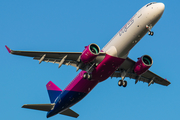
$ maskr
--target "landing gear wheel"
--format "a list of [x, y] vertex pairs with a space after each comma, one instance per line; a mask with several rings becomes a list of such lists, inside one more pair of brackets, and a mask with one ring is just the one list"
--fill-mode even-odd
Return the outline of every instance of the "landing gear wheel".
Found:
[[119, 80], [118, 83], [119, 87], [120, 86], [126, 87], [127, 85], [127, 81]]
[[149, 31], [148, 34], [149, 35], [153, 36], [154, 34], [154, 32], [153, 31]]
[[88, 73], [84, 73], [83, 78], [86, 79], [88, 78]]
[[92, 75], [90, 74], [88, 74], [87, 79], [90, 80], [92, 79]]
[[83, 78], [86, 79], [91, 80], [92, 79], [92, 75], [87, 73], [84, 73]]
[[126, 87], [127, 85], [127, 81], [124, 81], [123, 83], [123, 87]]
[[121, 80], [119, 80], [118, 83], [119, 86], [122, 86], [123, 85], [123, 81]]
[[155, 35], [154, 34], [154, 32], [151, 32], [151, 36]]

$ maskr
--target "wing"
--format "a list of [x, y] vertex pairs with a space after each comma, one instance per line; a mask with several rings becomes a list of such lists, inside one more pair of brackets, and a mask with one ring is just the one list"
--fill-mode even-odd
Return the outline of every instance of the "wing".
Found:
[[[59, 69], [63, 63], [65, 65], [70, 65], [75, 67], [79, 69], [78, 67], [80, 60], [79, 60], [82, 53], [83, 52], [49, 52], [33, 51], [18, 51], [12, 50], [6, 46], [5, 46], [9, 53], [11, 54], [25, 56], [29, 57], [33, 57], [34, 60], [39, 60], [39, 64], [43, 61], [48, 62], [55, 63], [59, 64]], [[102, 51], [98, 57], [105, 56], [105, 53], [102, 53]], [[83, 67], [79, 68], [84, 70], [87, 67], [85, 66]]]
[[122, 77], [123, 73], [122, 71], [126, 71], [126, 73], [124, 77], [128, 77], [136, 80], [135, 84], [136, 83], [139, 81], [147, 82], [148, 83], [148, 87], [149, 86], [154, 83], [161, 84], [159, 85], [169, 86], [167, 85], [171, 84], [167, 79], [163, 79], [163, 78], [148, 70], [148, 71], [143, 74], [139, 76], [135, 73], [133, 71], [134, 66], [136, 62], [132, 60], [129, 58], [127, 58], [124, 62], [119, 68], [118, 70], [113, 73], [111, 77]]

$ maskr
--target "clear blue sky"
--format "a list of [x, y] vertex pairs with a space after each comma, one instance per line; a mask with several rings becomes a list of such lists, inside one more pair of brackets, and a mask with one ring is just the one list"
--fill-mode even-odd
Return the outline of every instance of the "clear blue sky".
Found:
[[[8, 45], [11, 49], [18, 50], [49, 51], [70, 51], [79, 52], [83, 51], [84, 47], [91, 43], [97, 43], [101, 49], [139, 9], [146, 4], [153, 1], [145, 0], [85, 0], [10, 0], [0, 0], [0, 52], [1, 56], [0, 63], [0, 78], [1, 82], [0, 89], [0, 115], [2, 120], [9, 120], [13, 119], [20, 120], [46, 120], [46, 112], [24, 109], [20, 107], [24, 104], [49, 103], [49, 99], [45, 85], [50, 79], [62, 89], [64, 89], [78, 73], [74, 67], [68, 66], [62, 66], [59, 70], [57, 64], [47, 63], [42, 62], [41, 64], [31, 58], [19, 56], [9, 55], [4, 46]], [[71, 108], [81, 115], [76, 120], [98, 120], [102, 119], [107, 120], [153, 120], [157, 120], [161, 119], [166, 120], [179, 120], [180, 96], [179, 64], [180, 57], [179, 53], [180, 49], [179, 16], [179, 1], [171, 0], [162, 0], [166, 7], [163, 16], [153, 29], [155, 33], [153, 37], [146, 35], [130, 52], [129, 57], [135, 60], [142, 55], [147, 54], [151, 56], [154, 62], [150, 70], [163, 77], [168, 79], [172, 84], [167, 87], [155, 84], [148, 87], [148, 83], [138, 82], [135, 86], [135, 81], [127, 78], [128, 84], [127, 88], [118, 87], [117, 83], [120, 78], [108, 79], [98, 85], [81, 101]], [[73, 120], [74, 118], [61, 115], [57, 115], [48, 119], [55, 120]]]

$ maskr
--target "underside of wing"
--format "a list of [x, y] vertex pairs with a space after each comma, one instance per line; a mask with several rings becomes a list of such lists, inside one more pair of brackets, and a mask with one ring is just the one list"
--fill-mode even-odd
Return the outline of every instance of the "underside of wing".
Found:
[[[83, 52], [50, 52], [34, 51], [19, 51], [11, 50], [9, 47], [5, 46], [7, 48], [8, 52], [14, 55], [18, 55], [22, 56], [33, 57], [34, 60], [39, 60], [39, 64], [43, 61], [53, 63], [59, 64], [59, 69], [63, 64], [66, 65], [70, 65], [77, 68], [77, 69], [81, 69], [84, 70], [90, 67], [92, 63], [96, 61], [94, 61], [90, 63], [86, 64], [86, 66], [81, 66], [81, 68], [79, 68], [80, 61], [80, 57], [82, 53]], [[104, 57], [101, 56], [105, 56], [105, 53], [101, 52], [97, 58], [96, 60], [100, 60]]]
[[123, 73], [123, 71], [126, 71], [126, 73], [125, 77], [128, 77], [133, 79], [137, 81], [134, 82], [137, 83], [139, 81], [147, 82], [148, 83], [148, 87], [149, 86], [154, 83], [156, 83], [162, 85], [167, 86], [171, 83], [166, 79], [163, 79], [163, 78], [150, 71], [149, 70], [145, 72], [145, 73], [141, 75], [137, 75], [133, 70], [134, 66], [136, 62], [132, 60], [129, 58], [127, 58], [124, 62], [119, 68], [118, 70], [113, 73], [111, 77], [122, 77]]
[[43, 62], [42, 61], [54, 63], [60, 64], [59, 66], [60, 68], [62, 64], [69, 65], [76, 67], [77, 67], [78, 63], [78, 61], [77, 61], [79, 57], [81, 54], [81, 52], [40, 52], [36, 51], [38, 52], [34, 51], [12, 51], [11, 54], [25, 56], [29, 57], [33, 57], [34, 60], [39, 60], [39, 63]]

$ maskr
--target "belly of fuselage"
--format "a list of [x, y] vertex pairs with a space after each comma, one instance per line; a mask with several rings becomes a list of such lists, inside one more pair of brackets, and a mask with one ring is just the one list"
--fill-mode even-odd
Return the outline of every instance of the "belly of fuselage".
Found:
[[74, 79], [65, 89], [60, 95], [56, 102], [53, 112], [56, 114], [70, 107], [78, 102], [86, 96], [98, 83], [105, 80], [121, 65], [124, 61], [124, 59], [122, 59], [108, 55], [106, 55], [103, 61], [93, 70], [92, 75], [93, 76], [92, 80], [88, 80], [83, 78], [83, 74], [87, 72], [85, 71], [81, 71]]
[[92, 80], [94, 80], [100, 82], [105, 80], [113, 74], [120, 66], [124, 61], [125, 59], [120, 58], [111, 56], [107, 54], [106, 55], [102, 62], [93, 70], [92, 75]]

